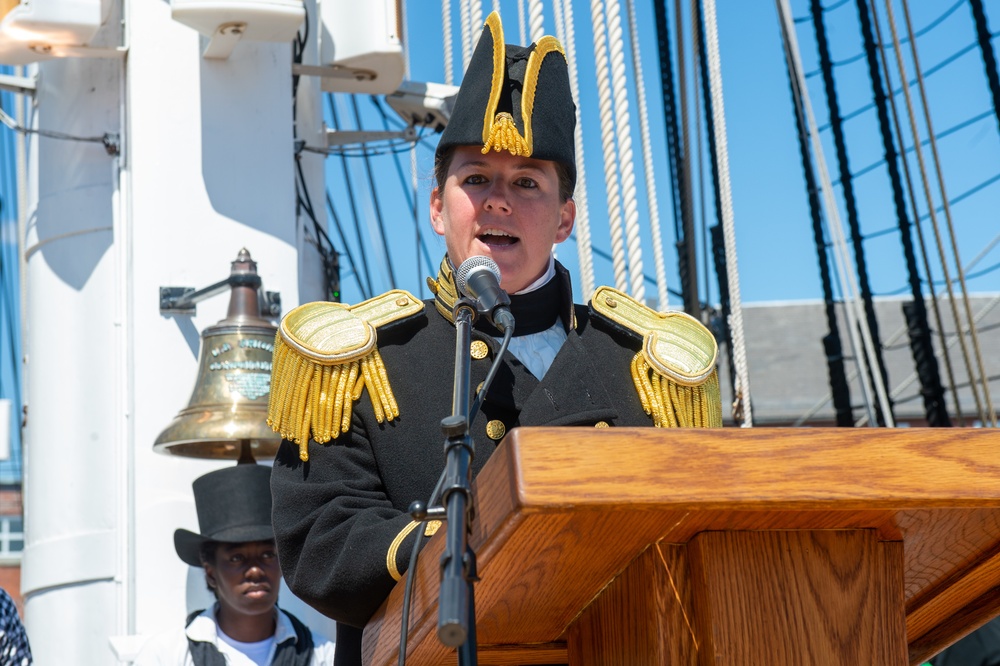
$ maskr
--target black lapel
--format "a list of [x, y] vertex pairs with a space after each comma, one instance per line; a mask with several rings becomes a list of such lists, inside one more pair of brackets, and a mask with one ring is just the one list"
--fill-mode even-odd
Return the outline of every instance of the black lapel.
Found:
[[519, 419], [520, 425], [538, 425], [557, 426], [595, 423], [599, 421], [614, 421], [618, 416], [618, 411], [603, 380], [608, 370], [600, 371], [594, 364], [594, 359], [575, 332], [571, 332], [545, 376], [523, 403]]

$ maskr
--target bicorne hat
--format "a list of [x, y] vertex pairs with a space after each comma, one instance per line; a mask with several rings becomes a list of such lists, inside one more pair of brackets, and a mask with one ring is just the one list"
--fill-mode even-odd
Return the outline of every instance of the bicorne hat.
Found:
[[270, 467], [256, 464], [240, 464], [208, 473], [196, 479], [192, 484], [201, 535], [185, 529], [177, 529], [174, 534], [175, 549], [181, 560], [194, 567], [202, 567], [200, 552], [202, 544], [208, 541], [228, 543], [241, 543], [274, 539], [271, 517]]
[[479, 146], [484, 154], [492, 150], [561, 163], [568, 169], [572, 186], [576, 181], [575, 142], [576, 108], [572, 96], [565, 53], [557, 38], [546, 36], [526, 47], [505, 44], [500, 16], [495, 11], [487, 18], [480, 38], [467, 68], [449, 120], [436, 148], [436, 161], [451, 147], [472, 145]]

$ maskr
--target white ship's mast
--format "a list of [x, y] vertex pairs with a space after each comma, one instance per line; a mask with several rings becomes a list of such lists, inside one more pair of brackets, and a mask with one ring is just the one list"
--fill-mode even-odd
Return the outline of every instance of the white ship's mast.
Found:
[[[22, 249], [26, 290], [26, 405], [24, 482], [26, 533], [22, 578], [27, 628], [37, 664], [114, 664], [127, 659], [143, 636], [180, 626], [186, 612], [209, 602], [202, 572], [185, 566], [175, 555], [172, 538], [176, 527], [198, 530], [191, 489], [194, 478], [233, 461], [211, 461], [153, 453], [153, 442], [187, 400], [196, 376], [200, 331], [226, 316], [227, 296], [200, 302], [195, 316], [160, 314], [159, 289], [165, 286], [203, 287], [225, 279], [240, 248], [249, 248], [266, 290], [279, 292], [285, 311], [301, 302], [326, 298], [313, 220], [296, 217], [296, 138], [311, 148], [326, 148], [319, 77], [301, 76], [294, 124], [292, 41], [255, 41], [249, 29], [224, 60], [203, 58], [209, 38], [171, 18], [171, 3], [124, 0], [121, 10], [111, 7], [94, 39], [67, 58], [53, 58], [37, 64], [37, 87], [27, 124], [43, 131], [28, 138], [28, 192], [23, 201], [28, 222]], [[325, 228], [323, 155], [301, 152], [301, 166], [320, 226]], [[311, 26], [303, 63], [320, 65], [315, 2], [306, 2]], [[315, 627], [330, 634], [333, 627], [284, 591], [281, 602]], [[10, 46], [8, 36], [0, 33], [0, 47]]]

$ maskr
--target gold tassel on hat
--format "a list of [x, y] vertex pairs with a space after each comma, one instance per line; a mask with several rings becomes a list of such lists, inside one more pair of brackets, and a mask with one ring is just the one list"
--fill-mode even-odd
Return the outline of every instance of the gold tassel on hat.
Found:
[[643, 348], [631, 361], [631, 375], [644, 411], [653, 417], [655, 427], [722, 427], [721, 399], [716, 366], [718, 347], [713, 335], [699, 322], [685, 313], [677, 312], [659, 313], [610, 287], [601, 287], [595, 292], [591, 305], [597, 313], [642, 336]]
[[298, 444], [302, 461], [308, 460], [308, 442], [310, 438], [319, 443], [327, 443], [350, 429], [353, 406], [367, 387], [377, 422], [391, 421], [399, 416], [399, 408], [391, 388], [385, 366], [376, 346], [377, 327], [417, 314], [423, 310], [423, 303], [404, 290], [394, 290], [351, 307], [336, 303], [316, 302], [299, 306], [285, 316], [276, 335], [274, 350], [267, 424], [284, 438]]
[[491, 127], [489, 135], [482, 149], [483, 154], [488, 153], [491, 149], [497, 152], [505, 150], [515, 156], [530, 156], [531, 149], [524, 137], [521, 136], [517, 129], [513, 118], [510, 113], [502, 112], [497, 114]]

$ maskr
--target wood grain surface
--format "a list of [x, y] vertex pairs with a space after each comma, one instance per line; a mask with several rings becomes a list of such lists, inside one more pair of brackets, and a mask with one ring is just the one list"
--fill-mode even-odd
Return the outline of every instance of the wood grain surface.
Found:
[[[512, 430], [474, 483], [475, 516], [469, 542], [477, 554], [481, 580], [475, 587], [481, 664], [549, 664], [568, 639], [567, 656], [613, 647], [614, 641], [595, 639], [600, 605], [613, 604], [616, 593], [634, 600], [643, 561], [663, 556], [688, 586], [696, 548], [702, 565], [707, 563], [706, 533], [745, 535], [759, 533], [802, 549], [848, 533], [880, 545], [845, 547], [874, 581], [892, 577], [892, 566], [900, 570], [900, 620], [906, 628], [872, 627], [872, 639], [894, 655], [903, 634], [914, 664], [1000, 612], [1000, 600], [990, 593], [1000, 581], [1000, 432], [968, 429], [741, 429], [697, 430], [535, 428]], [[454, 654], [436, 639], [438, 562], [444, 533], [442, 529], [422, 553], [416, 572], [407, 660], [410, 665], [456, 663]], [[365, 629], [365, 663], [388, 664], [397, 660], [402, 582]], [[690, 654], [676, 620], [662, 620], [669, 632], [639, 638]], [[776, 588], [770, 606], [805, 609], [801, 587]], [[663, 578], [646, 567], [658, 597], [642, 600], [663, 617], [670, 614]], [[739, 547], [751, 572], [764, 570], [766, 563], [752, 546]], [[852, 596], [849, 586], [837, 594], [855, 608], [878, 601]], [[847, 629], [827, 618], [831, 645]], [[714, 597], [703, 587], [691, 603], [705, 605]], [[901, 548], [898, 565], [889, 565], [884, 553]], [[721, 577], [716, 593], [741, 579]], [[843, 564], [834, 558], [828, 563], [828, 577]], [[844, 533], [826, 538], [822, 531]]]

